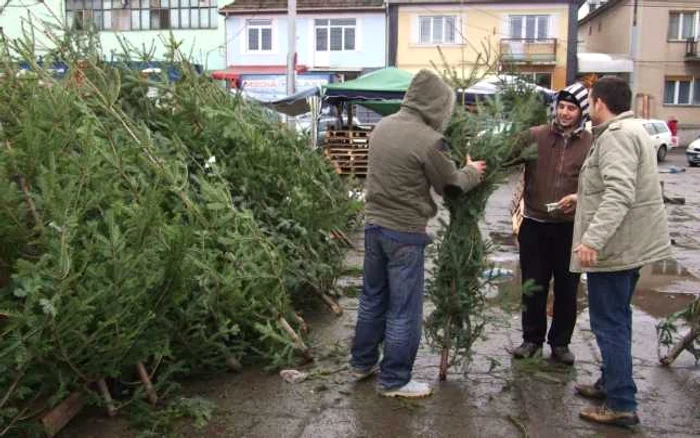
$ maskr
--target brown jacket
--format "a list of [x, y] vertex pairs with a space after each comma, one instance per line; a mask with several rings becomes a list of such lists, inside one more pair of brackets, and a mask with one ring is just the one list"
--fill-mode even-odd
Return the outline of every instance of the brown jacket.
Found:
[[525, 217], [544, 222], [574, 222], [574, 214], [566, 215], [560, 212], [548, 212], [545, 204], [557, 202], [566, 196], [577, 193], [579, 173], [589, 151], [592, 141], [592, 134], [584, 130], [576, 135], [568, 137], [559, 133], [550, 125], [541, 125], [530, 129], [533, 140], [537, 145], [537, 160], [528, 161], [525, 166], [525, 187], [524, 191]]
[[366, 223], [401, 232], [424, 232], [429, 219], [437, 213], [437, 207], [430, 193], [431, 186], [441, 196], [450, 185], [466, 192], [479, 183], [480, 177], [476, 169], [470, 166], [458, 170], [449, 155], [449, 150], [442, 134], [450, 119], [454, 105], [454, 92], [437, 75], [423, 69], [414, 78], [403, 100], [401, 110], [397, 113], [382, 119], [370, 136], [369, 145], [369, 170], [366, 182]]

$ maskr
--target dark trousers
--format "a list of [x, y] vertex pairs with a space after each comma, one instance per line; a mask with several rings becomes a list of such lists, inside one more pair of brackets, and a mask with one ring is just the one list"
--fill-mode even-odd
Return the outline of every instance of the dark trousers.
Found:
[[577, 293], [580, 275], [569, 272], [573, 233], [573, 223], [542, 223], [526, 218], [521, 227], [518, 238], [520, 249], [520, 264], [523, 284], [529, 280], [534, 282], [535, 290], [524, 292], [522, 298], [523, 309], [522, 318], [523, 340], [540, 345], [544, 343], [547, 326], [546, 310], [550, 281], [554, 277], [554, 309], [553, 321], [547, 337], [548, 343], [553, 346], [567, 346], [570, 342], [577, 318]]

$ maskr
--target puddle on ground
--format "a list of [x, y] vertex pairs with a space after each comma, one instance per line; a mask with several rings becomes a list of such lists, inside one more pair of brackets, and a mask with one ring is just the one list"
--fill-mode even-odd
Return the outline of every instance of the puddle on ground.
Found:
[[502, 249], [509, 248], [515, 248], [516, 240], [515, 236], [512, 233], [496, 232], [493, 231], [489, 233], [489, 237], [492, 243], [498, 247]]
[[[683, 309], [700, 296], [700, 280], [675, 260], [669, 259], [643, 267], [641, 271], [641, 276], [632, 302], [635, 307], [656, 318], [663, 318], [673, 313]], [[486, 294], [490, 304], [511, 311], [518, 311], [520, 304], [520, 272], [518, 264], [518, 258], [515, 247], [511, 245], [510, 247], [500, 246], [498, 252], [493, 253], [488, 260], [493, 266], [511, 271], [514, 274], [507, 279], [502, 279], [487, 287]], [[580, 283], [578, 305], [579, 313], [587, 308], [586, 283], [584, 277]], [[551, 290], [548, 305], [548, 314], [552, 317], [552, 296]], [[491, 238], [495, 241], [499, 239], [498, 234], [491, 233]]]
[[684, 308], [700, 295], [700, 281], [687, 270], [674, 260], [666, 260], [644, 267], [641, 271], [641, 275], [633, 301], [633, 305], [653, 316], [660, 319]]

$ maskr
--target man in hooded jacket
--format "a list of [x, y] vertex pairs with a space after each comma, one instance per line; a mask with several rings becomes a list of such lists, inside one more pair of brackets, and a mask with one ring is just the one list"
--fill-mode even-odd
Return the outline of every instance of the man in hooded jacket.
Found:
[[547, 317], [546, 310], [551, 278], [554, 278], [554, 296], [553, 319], [547, 338], [551, 348], [551, 359], [572, 366], [576, 358], [568, 348], [575, 325], [577, 312], [576, 299], [580, 275], [569, 272], [579, 173], [592, 143], [592, 135], [583, 128], [588, 119], [589, 102], [587, 89], [579, 82], [562, 90], [555, 96], [553, 108], [554, 116], [552, 123], [531, 128], [530, 133], [537, 146], [537, 158], [525, 164], [524, 219], [519, 231], [520, 262], [523, 284], [531, 284], [534, 288], [523, 291], [522, 302], [523, 306], [522, 321], [523, 343], [512, 352], [516, 360], [541, 355], [547, 329]]
[[[424, 281], [424, 248], [430, 241], [426, 228], [428, 220], [436, 214], [437, 207], [431, 195], [431, 187], [442, 196], [448, 190], [468, 191], [479, 184], [486, 163], [469, 161], [459, 170], [449, 156], [449, 148], [443, 135], [454, 109], [455, 93], [444, 81], [428, 70], [422, 70], [414, 78], [406, 93], [399, 112], [383, 119], [376, 127], [369, 140], [369, 168], [366, 184], [366, 212], [363, 290], [360, 299], [351, 362], [357, 380], [370, 376], [380, 368], [380, 394], [389, 397], [422, 397], [430, 395], [432, 391], [428, 384], [410, 379], [421, 337]], [[384, 342], [384, 356], [378, 368], [379, 344]]]

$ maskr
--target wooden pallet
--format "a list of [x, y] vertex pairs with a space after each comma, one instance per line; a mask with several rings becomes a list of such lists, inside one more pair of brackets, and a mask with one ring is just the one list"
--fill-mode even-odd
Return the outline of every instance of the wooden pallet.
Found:
[[367, 138], [371, 131], [361, 130], [329, 130], [326, 134], [327, 139], [328, 138]]
[[368, 170], [369, 138], [368, 137], [371, 131], [359, 130], [331, 130], [326, 133], [323, 149], [324, 156], [332, 163], [338, 174], [343, 175], [352, 175], [358, 177], [366, 177]]

